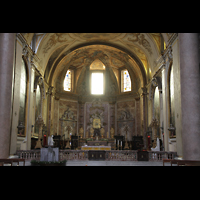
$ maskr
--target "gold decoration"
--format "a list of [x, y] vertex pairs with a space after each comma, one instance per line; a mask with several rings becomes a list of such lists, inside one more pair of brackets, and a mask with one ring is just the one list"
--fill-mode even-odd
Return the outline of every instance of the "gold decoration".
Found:
[[114, 138], [114, 128], [111, 128], [110, 132], [111, 134], [111, 138]]
[[100, 128], [101, 124], [101, 122], [100, 118], [96, 118], [94, 119], [93, 120], [93, 128]]
[[93, 138], [94, 130], [93, 128], [90, 128], [90, 134], [91, 138]]

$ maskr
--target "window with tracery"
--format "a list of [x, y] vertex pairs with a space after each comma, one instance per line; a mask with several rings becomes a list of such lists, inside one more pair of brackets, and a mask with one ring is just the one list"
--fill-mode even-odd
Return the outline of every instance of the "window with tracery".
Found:
[[131, 80], [128, 70], [125, 70], [121, 71], [121, 90], [122, 92], [126, 92], [131, 91]]

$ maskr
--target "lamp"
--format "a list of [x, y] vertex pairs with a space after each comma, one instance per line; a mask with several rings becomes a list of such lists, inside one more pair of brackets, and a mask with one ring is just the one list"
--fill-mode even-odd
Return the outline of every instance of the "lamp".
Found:
[[168, 127], [168, 130], [171, 131], [171, 137], [175, 136], [174, 135], [174, 133], [176, 129], [173, 125], [174, 124], [170, 124], [170, 127]]
[[24, 126], [22, 121], [20, 121], [18, 126], [17, 126], [20, 137], [21, 135], [24, 130], [25, 126]]

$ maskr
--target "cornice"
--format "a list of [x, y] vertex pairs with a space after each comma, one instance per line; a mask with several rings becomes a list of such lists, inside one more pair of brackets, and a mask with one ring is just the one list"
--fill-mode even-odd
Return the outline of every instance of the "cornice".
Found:
[[17, 37], [18, 41], [20, 41], [23, 47], [22, 52], [22, 53], [25, 57], [29, 57], [30, 61], [38, 63], [40, 61], [39, 57], [35, 53], [28, 44], [26, 40], [22, 34], [21, 33], [17, 33]]

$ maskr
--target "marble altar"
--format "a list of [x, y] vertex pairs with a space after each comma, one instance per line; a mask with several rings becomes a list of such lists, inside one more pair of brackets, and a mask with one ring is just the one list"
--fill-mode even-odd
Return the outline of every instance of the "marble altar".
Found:
[[81, 150], [111, 150], [111, 146], [83, 146], [82, 145]]
[[54, 162], [58, 162], [59, 160], [59, 148], [53, 148], [49, 146], [48, 148], [41, 148], [40, 152], [41, 158], [40, 156], [40, 161]]

